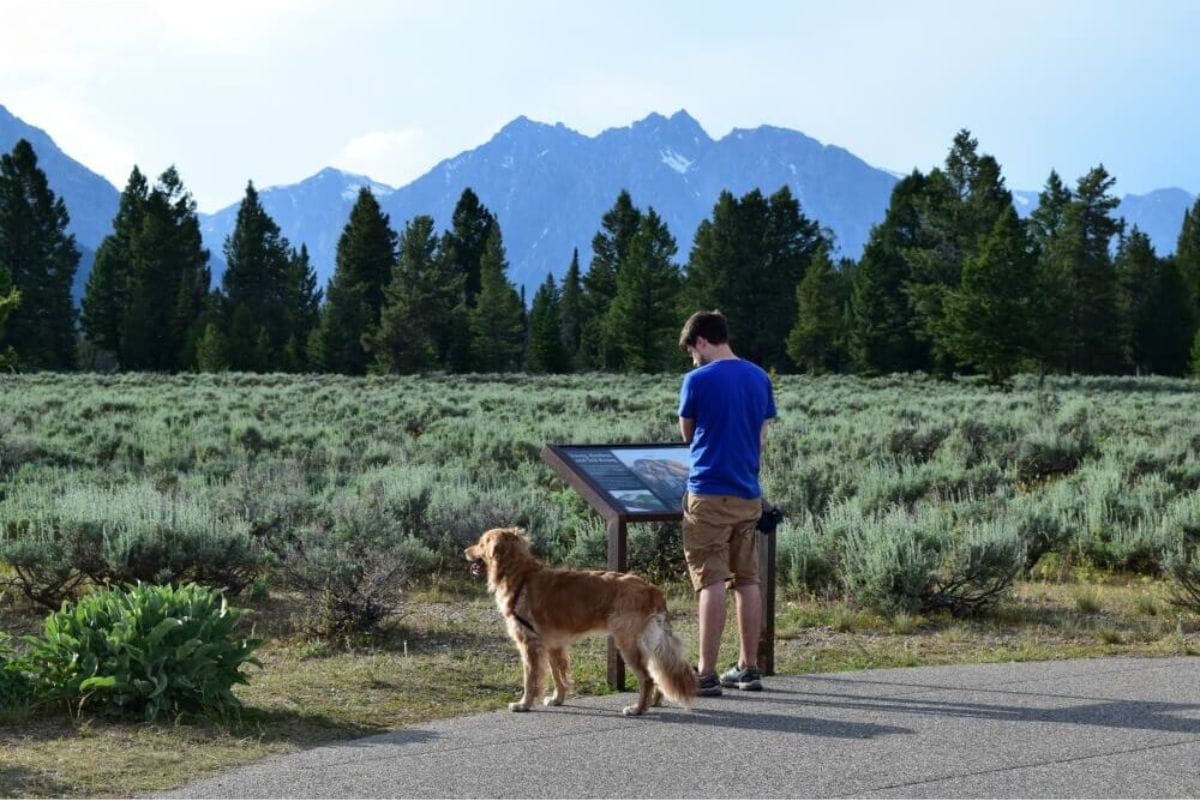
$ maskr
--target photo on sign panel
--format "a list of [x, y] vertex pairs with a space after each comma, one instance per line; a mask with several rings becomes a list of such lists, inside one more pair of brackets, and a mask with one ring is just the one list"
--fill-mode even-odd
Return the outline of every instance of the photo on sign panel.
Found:
[[686, 491], [689, 468], [687, 452], [684, 448], [663, 448], [659, 449], [614, 449], [614, 453], [623, 464], [630, 468], [658, 501], [661, 505], [645, 508], [633, 508], [628, 500], [620, 498], [630, 510], [681, 510], [682, 498]]

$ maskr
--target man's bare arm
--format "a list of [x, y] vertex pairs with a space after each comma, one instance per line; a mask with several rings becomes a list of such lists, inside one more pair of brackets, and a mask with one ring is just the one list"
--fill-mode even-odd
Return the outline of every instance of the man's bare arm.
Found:
[[767, 439], [767, 435], [768, 427], [772, 420], [773, 419], [765, 419], [762, 425], [760, 433], [760, 449], [765, 448], [765, 444]]
[[693, 438], [695, 427], [695, 422], [692, 418], [679, 417], [679, 427], [682, 438], [685, 443], [690, 444]]

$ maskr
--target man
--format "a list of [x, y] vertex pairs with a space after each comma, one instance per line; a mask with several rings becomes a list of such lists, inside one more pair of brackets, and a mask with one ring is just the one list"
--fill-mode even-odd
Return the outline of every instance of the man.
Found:
[[[694, 313], [685, 323], [678, 343], [698, 367], [684, 377], [680, 394], [679, 425], [683, 440], [690, 444], [690, 468], [683, 520], [683, 543], [689, 574], [698, 596], [700, 634], [699, 695], [720, 696], [723, 687], [755, 691], [763, 688], [756, 658], [761, 628], [762, 602], [759, 583], [756, 523], [761, 512], [761, 491], [758, 481], [760, 456], [769, 422], [776, 414], [770, 378], [761, 368], [736, 356], [729, 346], [727, 320], [719, 311]], [[739, 662], [718, 678], [715, 664], [726, 619], [727, 583], [735, 592], [740, 645]]]

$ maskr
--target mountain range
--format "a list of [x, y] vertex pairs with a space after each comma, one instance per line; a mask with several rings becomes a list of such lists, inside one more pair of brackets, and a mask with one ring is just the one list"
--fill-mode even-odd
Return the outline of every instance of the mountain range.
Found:
[[[757, 187], [768, 195], [786, 184], [800, 201], [802, 211], [832, 232], [841, 254], [857, 259], [873, 225], [883, 219], [897, 175], [868, 164], [841, 147], [821, 143], [797, 131], [769, 126], [734, 130], [716, 141], [684, 110], [667, 117], [654, 112], [642, 120], [589, 137], [560, 124], [549, 125], [518, 116], [481, 146], [442, 161], [417, 180], [398, 188], [330, 167], [294, 185], [259, 188], [260, 201], [293, 245], [306, 244], [322, 285], [332, 275], [338, 238], [361, 186], [369, 186], [398, 232], [417, 214], [431, 214], [439, 230], [447, 227], [462, 189], [470, 186], [500, 221], [510, 264], [510, 278], [530, 296], [549, 272], [561, 278], [576, 247], [585, 270], [591, 255], [590, 242], [620, 190], [628, 188], [637, 207], [654, 207], [679, 242], [678, 262], [685, 262], [697, 225], [710, 214], [719, 193], [726, 189], [739, 196]], [[64, 198], [71, 216], [71, 229], [85, 254], [75, 292], [80, 297], [93, 251], [109, 232], [120, 194], [109, 182], [62, 152], [45, 132], [16, 118], [0, 105], [0, 152], [9, 152], [20, 137], [31, 141], [54, 191]], [[1196, 198], [1182, 189], [1170, 188], [1122, 198], [1117, 214], [1149, 234], [1159, 254], [1173, 252], [1184, 214]], [[221, 280], [223, 239], [234, 229], [237, 202], [212, 214], [200, 214], [202, 232], [212, 255], [214, 281]], [[1013, 192], [1018, 212], [1025, 216], [1036, 207], [1038, 193], [1018, 190]]]

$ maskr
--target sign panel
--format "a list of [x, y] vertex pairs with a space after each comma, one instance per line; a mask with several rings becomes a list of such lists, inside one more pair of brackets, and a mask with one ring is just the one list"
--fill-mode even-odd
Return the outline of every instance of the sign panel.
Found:
[[557, 460], [570, 472], [583, 479], [597, 493], [609, 512], [631, 517], [653, 516], [662, 517], [682, 514], [682, 499], [685, 494], [689, 469], [689, 447], [684, 444], [639, 444], [635, 445], [551, 445], [547, 448], [557, 459], [546, 459], [552, 463]]

